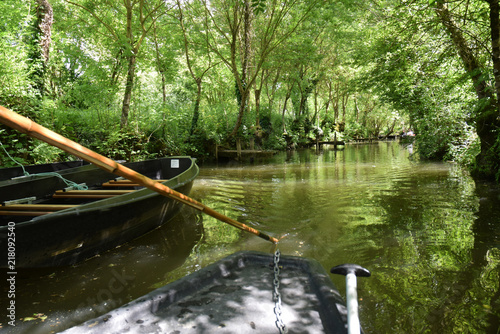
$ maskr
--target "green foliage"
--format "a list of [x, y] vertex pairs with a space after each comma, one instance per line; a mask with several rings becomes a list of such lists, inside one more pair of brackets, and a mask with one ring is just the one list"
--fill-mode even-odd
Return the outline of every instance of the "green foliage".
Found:
[[359, 123], [355, 122], [353, 122], [347, 128], [344, 134], [346, 138], [353, 140], [354, 139], [368, 138], [368, 132], [366, 128], [364, 127]]
[[0, 128], [0, 141], [2, 148], [0, 148], [0, 165], [2, 168], [9, 167], [14, 167], [20, 165], [27, 165], [49, 163], [57, 161], [68, 160], [67, 154], [57, 148], [46, 143], [35, 140], [25, 135], [17, 133], [10, 129]]
[[257, 15], [264, 12], [266, 8], [266, 1], [264, 0], [252, 0], [251, 3], [251, 5], [253, 9], [254, 14]]
[[[473, 163], [471, 169], [473, 174], [481, 178], [490, 179], [494, 178], [497, 183], [500, 183], [500, 136], [498, 136], [494, 144], [486, 153], [482, 158], [484, 160], [482, 164], [478, 164], [475, 160]], [[477, 147], [475, 152], [479, 153], [480, 149], [481, 148]], [[494, 175], [491, 175], [491, 171], [495, 171]], [[479, 146], [479, 144], [476, 145]]]
[[[123, 33], [126, 19], [116, 13], [123, 9], [120, 4], [74, 1], [87, 9], [59, 0], [51, 1], [55, 17], [53, 29], [50, 60], [45, 70], [45, 93], [43, 99], [37, 91], [36, 65], [30, 56], [38, 38], [31, 28], [37, 23], [30, 2], [6, 0], [0, 3], [0, 17], [4, 23], [0, 31], [2, 56], [0, 60], [0, 104], [10, 107], [73, 139], [118, 159], [135, 159], [171, 154], [191, 154], [206, 159], [214, 145], [227, 143], [237, 119], [241, 94], [235, 83], [242, 79], [244, 52], [250, 52], [253, 58], [247, 71], [243, 88], [249, 89], [250, 98], [237, 135], [247, 143], [253, 138], [257, 147], [272, 149], [306, 145], [322, 131], [324, 140], [369, 138], [413, 130], [417, 135], [416, 147], [421, 158], [454, 160], [472, 166], [480, 146], [474, 127], [480, 105], [458, 58], [450, 49], [451, 44], [443, 27], [436, 23], [433, 6], [416, 2], [402, 6], [389, 1], [377, 8], [367, 3], [354, 6], [347, 1], [334, 4], [315, 0], [300, 2], [283, 2], [282, 6], [261, 0], [250, 0], [254, 16], [249, 26], [251, 41], [245, 50], [241, 32], [230, 31], [227, 11], [243, 9], [223, 0], [212, 2], [213, 14], [209, 17], [201, 1], [182, 3], [185, 34], [176, 15], [159, 15], [136, 55], [135, 84], [130, 105], [129, 126], [122, 130], [118, 129], [128, 66], [127, 59], [140, 37], [141, 27], [133, 21], [133, 42]], [[455, 14], [463, 18], [461, 27], [479, 40], [478, 59], [487, 62], [490, 55], [481, 47], [489, 36], [482, 27], [487, 24], [488, 12], [484, 4], [473, 2], [468, 9], [458, 5], [452, 8]], [[1, 134], [13, 154], [24, 162], [64, 159], [65, 155], [21, 138], [22, 148], [13, 149], [9, 141], [14, 132]], [[259, 124], [256, 120], [254, 90], [261, 86]], [[201, 98], [197, 104], [197, 82], [201, 83]], [[491, 81], [492, 73], [485, 71], [485, 79]], [[411, 16], [406, 7], [415, 11]]]
[[0, 19], [2, 23], [0, 30], [0, 76], [1, 80], [0, 91], [0, 105], [13, 107], [17, 109], [30, 108], [36, 96], [36, 90], [33, 89], [34, 84], [31, 76], [32, 73], [28, 63], [29, 61], [28, 55], [31, 44], [26, 42], [30, 35], [30, 26], [34, 19], [32, 11], [30, 11], [31, 1], [17, 1], [7, 0], [0, 2]]
[[13, 167], [20, 164], [25, 165], [29, 162], [18, 154], [23, 150], [25, 143], [23, 143], [18, 139], [19, 135], [15, 133], [8, 133], [9, 130], [0, 127], [0, 142], [2, 147], [0, 150], [0, 164], [3, 168], [8, 167]]
[[[376, 61], [364, 75], [362, 87], [371, 88], [380, 95], [380, 99], [411, 118], [406, 130], [412, 129], [416, 133], [417, 149], [421, 158], [441, 160], [445, 159], [458, 161], [469, 165], [477, 152], [477, 139], [472, 127], [471, 118], [475, 96], [472, 87], [467, 85], [458, 59], [449, 54], [448, 45], [443, 42], [442, 31], [435, 31], [433, 27], [427, 29], [419, 27], [419, 21], [433, 16], [432, 11], [422, 10], [418, 17], [413, 17], [406, 21], [406, 29], [401, 28], [401, 21], [392, 21], [388, 28], [388, 33], [381, 33], [374, 39], [370, 50]], [[404, 14], [396, 7], [393, 17]]]

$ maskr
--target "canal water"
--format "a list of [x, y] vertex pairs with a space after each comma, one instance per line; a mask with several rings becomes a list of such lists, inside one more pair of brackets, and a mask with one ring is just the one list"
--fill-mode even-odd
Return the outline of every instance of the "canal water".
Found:
[[[500, 190], [491, 184], [475, 183], [465, 171], [453, 164], [417, 162], [411, 154], [411, 148], [395, 142], [380, 142], [374, 144], [348, 145], [340, 151], [326, 146], [322, 151], [309, 150], [281, 153], [266, 161], [255, 161], [250, 164], [220, 163], [216, 166], [203, 166], [191, 193], [194, 198], [234, 219], [277, 237], [284, 237], [278, 245], [282, 254], [302, 256], [317, 259], [327, 271], [333, 266], [343, 263], [357, 263], [371, 270], [372, 278], [358, 278], [358, 292], [362, 325], [366, 333], [500, 333]], [[17, 327], [9, 327], [1, 314], [2, 332], [15, 333], [53, 333], [105, 313], [158, 287], [195, 271], [238, 250], [274, 251], [274, 247], [268, 242], [185, 208], [171, 223], [128, 244], [72, 267], [48, 270], [25, 271], [18, 273], [16, 302]], [[344, 277], [331, 277], [343, 295], [345, 290]]]

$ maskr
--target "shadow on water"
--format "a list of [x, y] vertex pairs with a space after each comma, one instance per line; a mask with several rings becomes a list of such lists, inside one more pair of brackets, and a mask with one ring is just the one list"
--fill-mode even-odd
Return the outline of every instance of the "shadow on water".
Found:
[[474, 227], [475, 242], [472, 256], [473, 262], [480, 270], [474, 270], [473, 281], [479, 283], [478, 289], [484, 289], [481, 297], [484, 302], [482, 307], [488, 309], [491, 307], [484, 320], [487, 325], [487, 332], [499, 334], [500, 330], [500, 224], [500, 189], [498, 185], [478, 183], [476, 187], [476, 191], [480, 200], [479, 209]]

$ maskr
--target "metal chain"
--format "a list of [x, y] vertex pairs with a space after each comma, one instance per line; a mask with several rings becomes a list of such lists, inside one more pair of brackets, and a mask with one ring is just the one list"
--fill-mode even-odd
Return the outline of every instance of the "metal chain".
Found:
[[280, 270], [279, 266], [280, 256], [280, 251], [277, 249], [274, 255], [274, 282], [273, 280], [274, 289], [273, 298], [275, 302], [274, 312], [276, 316], [276, 325], [279, 330], [280, 334], [289, 333], [283, 321], [282, 317], [281, 296], [279, 292], [279, 287], [280, 283], [279, 278]]

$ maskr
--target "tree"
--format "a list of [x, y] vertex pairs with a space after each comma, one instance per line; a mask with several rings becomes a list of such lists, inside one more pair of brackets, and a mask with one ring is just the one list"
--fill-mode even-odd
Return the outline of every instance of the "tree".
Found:
[[[451, 159], [469, 162], [476, 151], [478, 142], [470, 127], [476, 125], [473, 109], [477, 110], [478, 100], [474, 96], [475, 88], [467, 82], [468, 78], [462, 71], [461, 59], [457, 57], [453, 43], [436, 12], [435, 4], [416, 0], [402, 4], [391, 1], [381, 1], [371, 8], [365, 24], [364, 35], [370, 34], [366, 48], [360, 48], [355, 54], [355, 58], [363, 74], [359, 87], [365, 90], [372, 90], [382, 102], [390, 104], [394, 110], [409, 116], [411, 125], [417, 134], [417, 148], [421, 158], [434, 159]], [[476, 25], [470, 25], [467, 34], [470, 45], [474, 45], [475, 58], [479, 61], [484, 62], [484, 38], [480, 16], [473, 17], [472, 13], [478, 14], [477, 2], [467, 2], [469, 10], [460, 22], [476, 22]], [[465, 32], [465, 25], [459, 29]], [[463, 4], [457, 3], [454, 8]]]
[[[192, 120], [190, 132], [190, 135], [193, 135], [197, 125], [200, 113], [200, 107], [202, 92], [202, 81], [204, 76], [210, 69], [219, 63], [213, 63], [208, 44], [208, 37], [205, 29], [195, 22], [197, 18], [193, 16], [190, 21], [193, 27], [192, 30], [196, 31], [190, 39], [185, 23], [185, 19], [184, 10], [181, 4], [180, 0], [177, 0], [177, 4], [179, 15], [179, 23], [182, 31], [183, 39], [183, 49], [186, 60], [186, 64], [190, 74], [196, 84], [196, 96]], [[202, 40], [195, 43], [190, 40], [197, 36]], [[195, 1], [192, 6], [199, 5]], [[197, 11], [192, 14], [195, 15], [199, 13], [199, 11]], [[190, 56], [191, 51], [194, 55], [194, 57]], [[190, 9], [193, 11], [196, 9], [192, 8]]]
[[71, 0], [65, 0], [69, 3], [81, 9], [90, 15], [92, 19], [97, 22], [99, 27], [105, 29], [101, 34], [120, 46], [120, 56], [122, 51], [128, 65], [121, 115], [121, 128], [127, 127], [133, 88], [134, 84], [137, 58], [140, 52], [144, 41], [151, 31], [160, 17], [170, 10], [165, 1], [161, 0], [124, 0], [120, 5], [110, 0], [101, 1], [91, 0], [90, 2], [82, 3]]
[[27, 99], [31, 99], [35, 93], [32, 87], [34, 86], [29, 66], [28, 55], [31, 45], [27, 46], [26, 40], [29, 44], [33, 44], [32, 41], [29, 28], [32, 23], [33, 17], [31, 9], [31, 2], [27, 1], [16, 1], [10, 0], [0, 2], [0, 19], [2, 22], [2, 29], [0, 29], [0, 76], [2, 80], [0, 87], [0, 103], [5, 106], [11, 106], [17, 108], [23, 107]]
[[247, 102], [254, 84], [259, 76], [265, 62], [275, 49], [286, 42], [309, 15], [319, 0], [306, 1], [290, 0], [280, 1], [274, 0], [266, 3], [265, 7], [258, 1], [245, 0], [241, 2], [230, 0], [213, 1], [209, 3], [205, 0], [201, 0], [205, 7], [205, 14], [207, 19], [211, 24], [207, 24], [210, 47], [230, 70], [234, 77], [239, 109], [236, 122], [230, 135], [235, 137], [240, 127], [247, 108]]
[[51, 32], [53, 21], [53, 12], [52, 7], [47, 0], [36, 0], [37, 4], [37, 20], [39, 24], [40, 34], [41, 32], [40, 41], [40, 45], [44, 63], [48, 63], [50, 52], [51, 36]]
[[50, 55], [51, 36], [53, 20], [53, 12], [52, 7], [47, 0], [36, 0], [36, 19], [34, 23], [34, 35], [33, 33], [34, 44], [32, 47], [32, 64], [35, 84], [39, 94], [43, 96], [45, 89], [44, 90], [45, 75]]
[[[465, 71], [472, 81], [479, 102], [479, 106], [475, 116], [476, 130], [481, 142], [481, 149], [480, 153], [476, 159], [476, 174], [489, 177], [494, 176], [498, 173], [498, 168], [500, 165], [500, 147], [494, 147], [499, 138], [497, 131], [500, 124], [499, 118], [500, 80], [500, 48], [499, 5], [497, 0], [488, 0], [489, 8], [490, 31], [491, 37], [491, 50], [485, 50], [491, 53], [493, 64], [493, 69], [489, 69], [487, 64], [483, 63], [464, 36], [463, 31], [463, 27], [459, 27], [453, 19], [447, 4], [443, 1], [435, 1], [435, 11], [438, 18], [446, 29], [461, 60]], [[490, 82], [486, 79], [490, 72], [492, 72], [495, 80], [495, 87], [491, 87]]]

